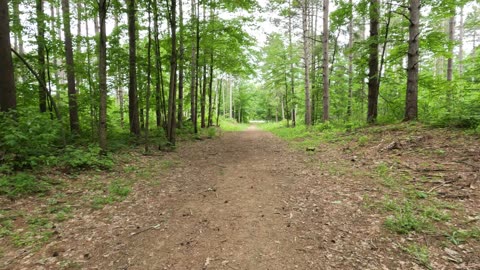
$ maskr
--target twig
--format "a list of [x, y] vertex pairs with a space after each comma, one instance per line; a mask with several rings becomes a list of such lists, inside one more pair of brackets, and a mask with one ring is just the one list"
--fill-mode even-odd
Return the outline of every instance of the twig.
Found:
[[445, 182], [440, 185], [434, 187], [430, 189], [427, 193], [430, 193], [437, 189], [446, 185], [452, 183], [452, 181], [448, 181], [446, 182]]
[[156, 224], [156, 225], [151, 226], [137, 232], [131, 233], [129, 237], [131, 237], [147, 231], [154, 229], [158, 229], [160, 228], [160, 224]]

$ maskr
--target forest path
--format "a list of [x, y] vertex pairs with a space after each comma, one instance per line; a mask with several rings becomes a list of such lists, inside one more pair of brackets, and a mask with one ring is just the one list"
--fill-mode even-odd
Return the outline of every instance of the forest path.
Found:
[[[135, 174], [141, 176], [136, 182], [131, 195], [123, 202], [107, 205], [102, 210], [82, 209], [65, 224], [58, 227], [58, 237], [32, 257], [27, 255], [14, 269], [142, 269], [230, 269], [275, 270], [298, 269], [420, 269], [414, 260], [398, 250], [389, 235], [381, 230], [382, 218], [365, 208], [364, 195], [379, 193], [375, 183], [367, 180], [360, 167], [345, 159], [337, 148], [317, 149], [316, 153], [293, 149], [284, 141], [253, 126], [244, 132], [226, 132], [216, 138], [193, 142], [182, 142], [176, 151], [162, 156], [145, 156], [131, 163], [139, 168]], [[131, 171], [129, 167], [123, 167], [124, 171]]]
[[361, 216], [361, 197], [342, 183], [335, 181], [310, 163], [312, 159], [304, 153], [290, 149], [285, 142], [253, 126], [244, 132], [225, 133], [219, 138], [182, 145], [177, 152], [181, 164], [159, 182], [158, 187], [146, 189], [135, 194], [134, 202], [122, 209], [118, 209], [115, 215], [125, 220], [135, 220], [130, 231], [120, 232], [96, 245], [87, 253], [91, 255], [84, 268], [93, 269], [356, 269], [360, 268], [381, 269], [387, 264], [398, 264], [382, 254], [375, 255], [371, 253], [375, 246], [370, 235], [379, 231], [379, 224], [371, 224]]

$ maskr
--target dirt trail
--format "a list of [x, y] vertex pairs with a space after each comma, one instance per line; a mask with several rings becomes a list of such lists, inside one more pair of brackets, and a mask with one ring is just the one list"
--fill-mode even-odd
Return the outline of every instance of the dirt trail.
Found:
[[[263, 269], [422, 269], [412, 258], [404, 254], [381, 225], [382, 220], [372, 211], [365, 210], [363, 196], [382, 192], [360, 175], [353, 175], [352, 161], [342, 159], [340, 154], [330, 151], [325, 154], [332, 164], [321, 163], [322, 149], [311, 155], [289, 148], [287, 144], [269, 133], [251, 127], [247, 131], [222, 134], [219, 138], [183, 144], [170, 158], [177, 159], [179, 164], [166, 175], [155, 174], [149, 179], [159, 184], [138, 183], [133, 194], [129, 200], [93, 213], [84, 213], [59, 229], [62, 237], [42, 250], [44, 263], [31, 268], [31, 263], [39, 258], [25, 259], [16, 269], [58, 269], [62, 267], [69, 269]], [[340, 167], [352, 169], [348, 174], [337, 173]]]

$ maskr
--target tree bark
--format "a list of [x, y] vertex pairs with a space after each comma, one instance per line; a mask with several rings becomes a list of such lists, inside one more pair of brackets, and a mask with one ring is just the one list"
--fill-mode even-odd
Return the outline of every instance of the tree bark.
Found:
[[80, 126], [79, 121], [77, 99], [77, 95], [75, 77], [74, 58], [73, 53], [72, 36], [70, 28], [70, 13], [69, 0], [61, 0], [62, 8], [65, 40], [64, 42], [67, 70], [67, 75], [68, 97], [70, 124], [70, 129], [73, 134], [80, 134]]
[[150, 107], [151, 85], [151, 49], [152, 45], [151, 28], [151, 0], [148, 0], [148, 5], [147, 9], [148, 15], [148, 32], [147, 59], [147, 77], [146, 110], [145, 133], [145, 153], [149, 153], [149, 131], [150, 125], [149, 127], [150, 113]]
[[[328, 68], [329, 60], [328, 46], [329, 32], [329, 0], [324, 0], [323, 11], [323, 121], [325, 122], [329, 120], [329, 66]], [[333, 63], [332, 66], [333, 68]]]
[[184, 34], [183, 11], [183, 7], [182, 0], [180, 0], [178, 4], [179, 6], [179, 13], [180, 11], [179, 18], [179, 36], [179, 47], [180, 45], [179, 52], [179, 71], [178, 92], [179, 90], [178, 97], [178, 104], [177, 127], [181, 129], [183, 122], [183, 116], [184, 82], [184, 60], [185, 56], [184, 55], [185, 51], [184, 44]]
[[352, 115], [353, 95], [353, 34], [354, 36], [353, 27], [353, 0], [349, 0], [350, 9], [349, 20], [349, 24], [348, 29], [349, 33], [348, 50], [349, 50], [348, 55], [348, 94], [347, 113], [347, 117], [350, 119]]
[[304, 72], [305, 94], [305, 125], [310, 127], [311, 123], [311, 118], [312, 114], [310, 94], [310, 84], [309, 69], [310, 63], [309, 65], [310, 52], [308, 36], [308, 18], [309, 14], [308, 12], [309, 4], [309, 0], [303, 0], [302, 5], [302, 19], [303, 39], [304, 61]]
[[295, 75], [293, 59], [294, 55], [293, 51], [292, 32], [292, 2], [293, 1], [289, 0], [289, 21], [288, 25], [289, 47], [290, 69], [290, 83], [292, 99], [292, 114], [291, 112], [292, 127], [296, 127], [296, 106], [295, 85]]
[[171, 47], [170, 70], [169, 98], [168, 107], [168, 116], [167, 135], [169, 143], [174, 146], [176, 142], [176, 85], [177, 59], [177, 55], [176, 20], [176, 0], [171, 0], [171, 4], [170, 8], [169, 17], [171, 32]]
[[213, 75], [214, 69], [214, 62], [213, 64], [214, 59], [213, 52], [211, 53], [210, 64], [210, 68], [209, 75], [210, 73], [209, 82], [209, 89], [208, 93], [209, 99], [208, 114], [208, 118], [207, 125], [208, 127], [212, 126], [212, 111], [213, 107], [212, 100], [213, 96], [212, 92], [213, 88], [213, 83], [214, 73]]
[[136, 7], [135, 0], [126, 0], [127, 4], [128, 22], [129, 48], [129, 110], [130, 132], [136, 136], [140, 136], [139, 110], [138, 107], [137, 81], [136, 66], [136, 14]]
[[378, 84], [379, 59], [378, 56], [379, 52], [378, 43], [378, 39], [380, 7], [379, 8], [380, 3], [379, 0], [370, 0], [370, 6], [369, 10], [370, 16], [370, 35], [369, 58], [369, 67], [368, 94], [368, 102], [367, 123], [375, 123], [377, 118], [378, 112], [378, 97], [379, 93]]
[[16, 93], [13, 64], [11, 52], [9, 17], [8, 10], [8, 0], [0, 0], [0, 65], [3, 70], [0, 74], [0, 111], [5, 112], [16, 109]]
[[154, 26], [155, 60], [155, 72], [156, 80], [155, 93], [156, 123], [157, 127], [162, 127], [162, 112], [163, 110], [164, 120], [166, 120], [165, 110], [163, 78], [160, 49], [159, 30], [159, 21], [158, 6], [157, 1], [153, 1], [153, 22]]
[[[36, 15], [37, 31], [37, 35], [36, 39], [37, 43], [38, 74], [43, 82], [47, 81], [46, 80], [45, 69], [45, 21], [44, 7], [43, 0], [36, 0]], [[41, 86], [38, 87], [39, 106], [39, 110], [43, 113], [47, 111], [47, 99], [46, 95]]]
[[459, 75], [462, 76], [463, 74], [463, 65], [464, 49], [463, 45], [464, 41], [464, 8], [462, 5], [460, 12], [459, 38], [459, 52], [458, 56], [459, 68]]
[[[452, 103], [453, 99], [452, 100], [453, 92], [453, 86], [451, 82], [452, 82], [453, 78], [453, 46], [450, 46], [450, 50], [449, 51], [450, 55], [447, 61], [447, 81], [449, 82], [447, 92], [447, 107], [448, 111], [451, 111], [452, 107]], [[453, 43], [455, 40], [454, 34], [455, 32], [455, 16], [452, 16], [449, 20], [449, 29], [448, 27], [449, 35], [449, 41]]]
[[407, 80], [406, 103], [405, 115], [404, 120], [408, 121], [417, 119], [418, 115], [418, 81], [419, 59], [419, 39], [420, 31], [419, 27], [420, 9], [420, 0], [410, 0], [409, 15], [410, 19], [409, 32], [409, 42], [407, 70]]
[[99, 0], [99, 25], [100, 29], [99, 50], [99, 77], [100, 99], [100, 106], [99, 129], [99, 142], [103, 153], [107, 153], [107, 93], [108, 95], [107, 86], [107, 55], [106, 38], [107, 40], [106, 31], [107, 0]]

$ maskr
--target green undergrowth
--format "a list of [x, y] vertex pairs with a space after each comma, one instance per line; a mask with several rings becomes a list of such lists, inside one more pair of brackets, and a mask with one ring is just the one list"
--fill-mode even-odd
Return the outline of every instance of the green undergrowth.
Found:
[[246, 130], [249, 126], [249, 124], [242, 123], [238, 123], [236, 120], [227, 118], [221, 118], [219, 121], [219, 125], [222, 131], [230, 132], [235, 131], [242, 131]]

